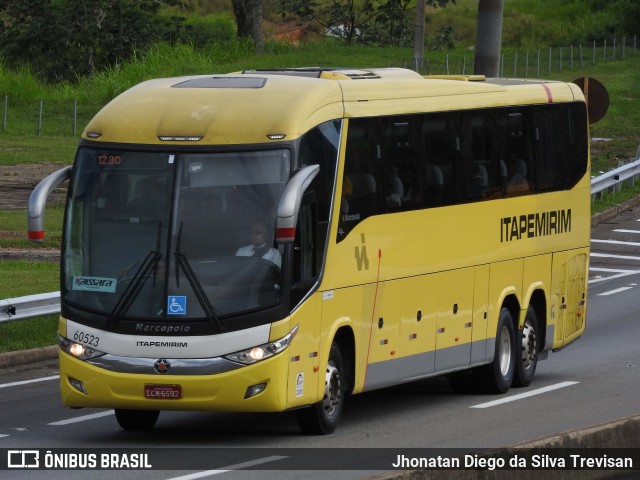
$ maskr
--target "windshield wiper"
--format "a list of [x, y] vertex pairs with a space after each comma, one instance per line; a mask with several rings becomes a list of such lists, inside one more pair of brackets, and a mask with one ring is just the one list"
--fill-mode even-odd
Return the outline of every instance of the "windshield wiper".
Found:
[[131, 281], [122, 294], [110, 314], [107, 321], [107, 330], [113, 329], [118, 324], [120, 317], [126, 313], [137, 296], [142, 289], [148, 277], [149, 270], [153, 269], [153, 286], [155, 287], [159, 262], [163, 255], [159, 253], [161, 238], [161, 223], [159, 220], [156, 241], [156, 249], [149, 252], [134, 275]]
[[175, 271], [176, 277], [176, 286], [179, 286], [179, 272], [181, 267], [183, 272], [206, 316], [210, 323], [221, 331], [225, 330], [213, 306], [210, 302], [201, 284], [186, 257], [181, 251], [181, 242], [182, 238], [183, 222], [181, 222], [179, 227], [175, 251], [174, 253], [176, 261]]

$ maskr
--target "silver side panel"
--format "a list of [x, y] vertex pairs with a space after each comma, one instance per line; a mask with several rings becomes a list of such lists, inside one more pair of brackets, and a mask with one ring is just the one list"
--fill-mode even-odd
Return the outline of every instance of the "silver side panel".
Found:
[[[470, 363], [469, 345], [463, 345], [435, 351], [427, 352], [391, 360], [370, 364], [367, 369], [365, 384], [362, 391], [368, 391], [430, 377], [436, 376], [466, 368], [470, 368]], [[472, 365], [476, 366], [488, 363], [492, 360], [495, 347], [495, 338], [473, 342], [471, 346], [471, 351], [479, 352]], [[434, 370], [434, 365], [437, 357], [439, 368]], [[487, 357], [491, 351], [491, 358]]]

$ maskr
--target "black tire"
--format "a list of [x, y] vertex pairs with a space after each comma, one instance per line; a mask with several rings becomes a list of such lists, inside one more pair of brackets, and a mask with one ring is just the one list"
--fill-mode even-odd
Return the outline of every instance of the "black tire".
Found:
[[153, 428], [159, 416], [160, 411], [154, 410], [139, 410], [119, 409], [115, 409], [116, 418], [121, 428], [128, 430], [149, 430]]
[[342, 354], [338, 345], [334, 342], [331, 347], [325, 375], [325, 387], [324, 396], [322, 400], [311, 406], [297, 411], [298, 424], [302, 432], [306, 434], [319, 435], [324, 435], [333, 433], [337, 426], [343, 409], [345, 394], [345, 388], [344, 365]]
[[529, 305], [526, 315], [523, 329], [519, 330], [516, 343], [516, 368], [513, 386], [518, 387], [524, 387], [529, 386], [534, 377], [537, 365], [538, 357], [538, 326], [536, 313], [533, 307]]
[[482, 388], [485, 392], [499, 394], [507, 392], [511, 386], [514, 378], [516, 353], [515, 344], [515, 329], [512, 316], [510, 312], [507, 308], [501, 308], [496, 335], [494, 360], [489, 364], [479, 368], [482, 380]]

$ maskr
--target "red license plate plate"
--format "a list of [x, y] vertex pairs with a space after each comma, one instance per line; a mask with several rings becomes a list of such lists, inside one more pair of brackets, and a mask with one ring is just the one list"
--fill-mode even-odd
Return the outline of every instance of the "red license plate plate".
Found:
[[182, 387], [179, 385], [162, 385], [146, 384], [144, 387], [144, 394], [145, 398], [151, 399], [166, 400], [176, 400], [182, 398]]

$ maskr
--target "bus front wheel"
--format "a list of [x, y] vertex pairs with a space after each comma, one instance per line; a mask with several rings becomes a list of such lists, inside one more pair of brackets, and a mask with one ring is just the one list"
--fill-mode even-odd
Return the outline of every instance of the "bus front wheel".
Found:
[[523, 329], [518, 332], [518, 337], [516, 343], [516, 368], [514, 380], [514, 386], [519, 387], [526, 387], [532, 382], [536, 370], [538, 357], [538, 336], [537, 317], [533, 306], [528, 306]]
[[331, 347], [328, 362], [326, 366], [324, 392], [323, 399], [317, 403], [309, 407], [302, 409], [297, 412], [298, 423], [302, 432], [306, 434], [322, 435], [332, 433], [336, 428], [340, 418], [343, 409], [345, 393], [344, 372], [344, 364], [342, 354], [337, 343], [334, 342]]
[[149, 430], [153, 428], [159, 416], [159, 411], [155, 410], [139, 410], [119, 409], [115, 409], [116, 418], [120, 427], [126, 430]]
[[512, 383], [514, 378], [516, 359], [516, 350], [515, 331], [513, 319], [510, 311], [506, 308], [502, 308], [500, 313], [495, 343], [495, 352], [493, 362], [481, 368], [482, 382], [483, 389], [490, 393], [504, 393], [508, 391]]

